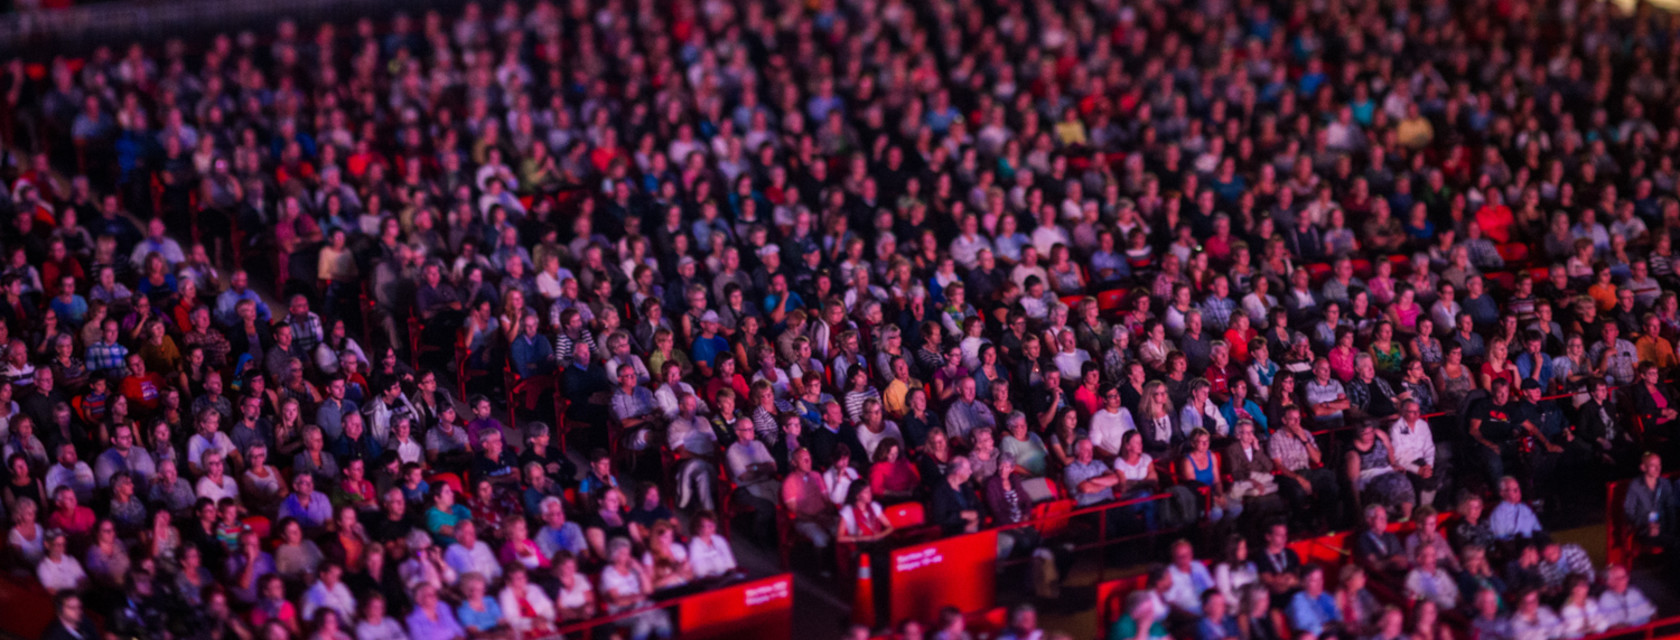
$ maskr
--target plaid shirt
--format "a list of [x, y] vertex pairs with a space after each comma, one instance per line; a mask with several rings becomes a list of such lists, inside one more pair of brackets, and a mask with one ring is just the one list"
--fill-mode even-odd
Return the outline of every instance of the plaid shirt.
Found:
[[1557, 562], [1548, 562], [1543, 559], [1538, 566], [1538, 570], [1548, 588], [1561, 587], [1570, 574], [1580, 574], [1590, 582], [1594, 579], [1595, 573], [1594, 565], [1586, 553], [1580, 546], [1573, 544], [1561, 544], [1560, 549], [1560, 556]]
[[287, 320], [292, 329], [295, 345], [294, 351], [300, 353], [312, 353], [315, 346], [323, 340], [323, 328], [319, 315], [309, 311], [304, 317], [300, 318], [294, 315], [288, 315]]
[[1268, 443], [1267, 452], [1279, 468], [1297, 472], [1311, 467], [1311, 452], [1317, 450], [1317, 446], [1309, 434], [1306, 444], [1288, 435], [1287, 431], [1276, 434], [1270, 438]]
[[1220, 297], [1211, 295], [1202, 301], [1200, 308], [1202, 312], [1205, 328], [1214, 333], [1223, 333], [1229, 326], [1231, 314], [1238, 308], [1237, 302], [1227, 297]]
[[120, 372], [126, 368], [125, 359], [129, 352], [122, 344], [98, 342], [87, 347], [84, 359], [90, 371], [96, 372], [115, 371]]

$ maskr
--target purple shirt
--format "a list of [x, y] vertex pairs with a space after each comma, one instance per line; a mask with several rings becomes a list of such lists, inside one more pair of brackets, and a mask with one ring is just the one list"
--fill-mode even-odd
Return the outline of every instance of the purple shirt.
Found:
[[438, 618], [434, 621], [418, 608], [409, 615], [406, 620], [409, 636], [413, 640], [452, 640], [466, 637], [465, 630], [460, 626], [452, 612], [440, 602], [435, 609]]
[[317, 491], [312, 493], [307, 506], [302, 504], [296, 493], [289, 495], [281, 505], [278, 514], [279, 518], [293, 517], [306, 530], [319, 530], [332, 520], [333, 508], [327, 496], [321, 492]]

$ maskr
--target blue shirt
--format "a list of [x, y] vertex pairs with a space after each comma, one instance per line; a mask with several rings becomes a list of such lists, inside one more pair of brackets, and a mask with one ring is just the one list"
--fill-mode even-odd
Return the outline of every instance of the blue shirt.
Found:
[[1489, 529], [1498, 540], [1509, 540], [1516, 537], [1528, 538], [1544, 530], [1533, 511], [1525, 504], [1517, 504], [1501, 501], [1491, 512], [1488, 523]]
[[534, 538], [542, 554], [546, 557], [552, 557], [557, 551], [564, 550], [576, 555], [582, 553], [587, 547], [586, 539], [578, 524], [568, 521], [558, 530], [545, 526], [537, 532]]
[[1111, 469], [1102, 461], [1094, 459], [1086, 465], [1073, 460], [1064, 470], [1064, 485], [1075, 494], [1079, 506], [1084, 507], [1109, 500], [1114, 497], [1112, 488], [1105, 488], [1098, 492], [1092, 493], [1080, 493], [1078, 487], [1081, 482], [1109, 473]]
[[484, 607], [482, 611], [476, 610], [467, 603], [463, 602], [457, 609], [457, 616], [462, 626], [478, 630], [488, 630], [502, 623], [502, 612], [496, 599], [485, 596], [480, 599]]
[[510, 358], [518, 374], [522, 377], [531, 377], [552, 373], [554, 369], [552, 362], [553, 356], [552, 348], [548, 340], [537, 336], [522, 335], [510, 345]]
[[1296, 631], [1310, 632], [1319, 635], [1327, 624], [1340, 622], [1341, 615], [1333, 597], [1328, 592], [1323, 592], [1316, 598], [1308, 596], [1305, 591], [1299, 591], [1292, 599], [1287, 610], [1287, 615], [1291, 628]]
[[712, 366], [718, 354], [728, 352], [730, 348], [729, 342], [721, 336], [714, 336], [710, 338], [699, 336], [694, 339], [694, 343], [691, 352], [691, 358], [696, 363], [703, 363], [707, 366]]
[[328, 497], [322, 493], [317, 491], [312, 494], [308, 505], [304, 506], [298, 498], [296, 493], [289, 495], [281, 505], [278, 514], [281, 518], [290, 517], [296, 519], [305, 530], [318, 529], [324, 527], [332, 518], [333, 508]]
[[[786, 306], [786, 311], [791, 311], [797, 309], [801, 309], [805, 307], [802, 297], [796, 292], [788, 291], [789, 300]], [[769, 294], [764, 299], [762, 303], [763, 311], [768, 313], [775, 309], [780, 302], [779, 297], [775, 294]]]
[[1515, 356], [1514, 363], [1518, 370], [1518, 376], [1520, 380], [1526, 380], [1530, 378], [1534, 369], [1536, 360], [1538, 360], [1540, 368], [1539, 382], [1543, 389], [1551, 389], [1552, 367], [1551, 358], [1543, 354], [1537, 358], [1525, 351]]

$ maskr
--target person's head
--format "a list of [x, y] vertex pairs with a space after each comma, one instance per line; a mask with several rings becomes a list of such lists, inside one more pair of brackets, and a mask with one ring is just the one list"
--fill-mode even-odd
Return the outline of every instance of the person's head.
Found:
[[55, 597], [55, 610], [60, 620], [68, 629], [80, 630], [83, 619], [84, 613], [82, 600], [78, 594], [73, 591], [65, 591]]
[[1522, 502], [1523, 497], [1521, 485], [1515, 477], [1509, 476], [1505, 476], [1500, 479], [1499, 486], [1499, 494], [1502, 501], [1508, 503], [1514, 504]]
[[1302, 567], [1300, 575], [1300, 582], [1303, 588], [1308, 594], [1315, 595], [1322, 593], [1324, 588], [1324, 568], [1320, 565], [1313, 563]]

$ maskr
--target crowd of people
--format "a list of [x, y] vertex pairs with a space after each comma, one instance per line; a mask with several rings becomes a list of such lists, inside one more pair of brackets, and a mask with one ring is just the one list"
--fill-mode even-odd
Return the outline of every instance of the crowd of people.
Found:
[[[1623, 567], [1599, 567], [1545, 531], [1607, 482], [1633, 477], [1623, 515], [1646, 548], [1675, 547], [1680, 507], [1660, 457], [1679, 452], [1680, 397], [1670, 386], [1680, 322], [1674, 234], [1680, 230], [1680, 19], [1643, 5], [1634, 15], [1588, 0], [1266, 2], [1262, 0], [655, 2], [535, 0], [187, 37], [10, 60], [1, 76], [0, 130], [9, 147], [0, 258], [0, 432], [10, 564], [59, 597], [52, 638], [91, 638], [93, 617], [114, 637], [444, 639], [544, 632], [739, 577], [738, 544], [793, 552], [796, 566], [823, 576], [894, 543], [886, 506], [917, 501], [943, 535], [1031, 522], [1036, 504], [1065, 495], [1082, 508], [1130, 500], [1104, 514], [1120, 532], [1196, 528], [1107, 634], [1115, 638], [1416, 637], [1569, 638], [1654, 616]], [[1353, 528], [1356, 560], [1333, 576], [1286, 554], [1288, 538]], [[673, 635], [672, 619], [655, 607], [612, 623], [627, 638]], [[904, 626], [902, 637], [963, 638], [961, 611]], [[1022, 557], [1047, 545], [1033, 526], [1008, 529], [1000, 553]], [[1037, 638], [1035, 614], [1013, 616], [1011, 637]], [[1418, 524], [1403, 544], [1389, 521]]]

